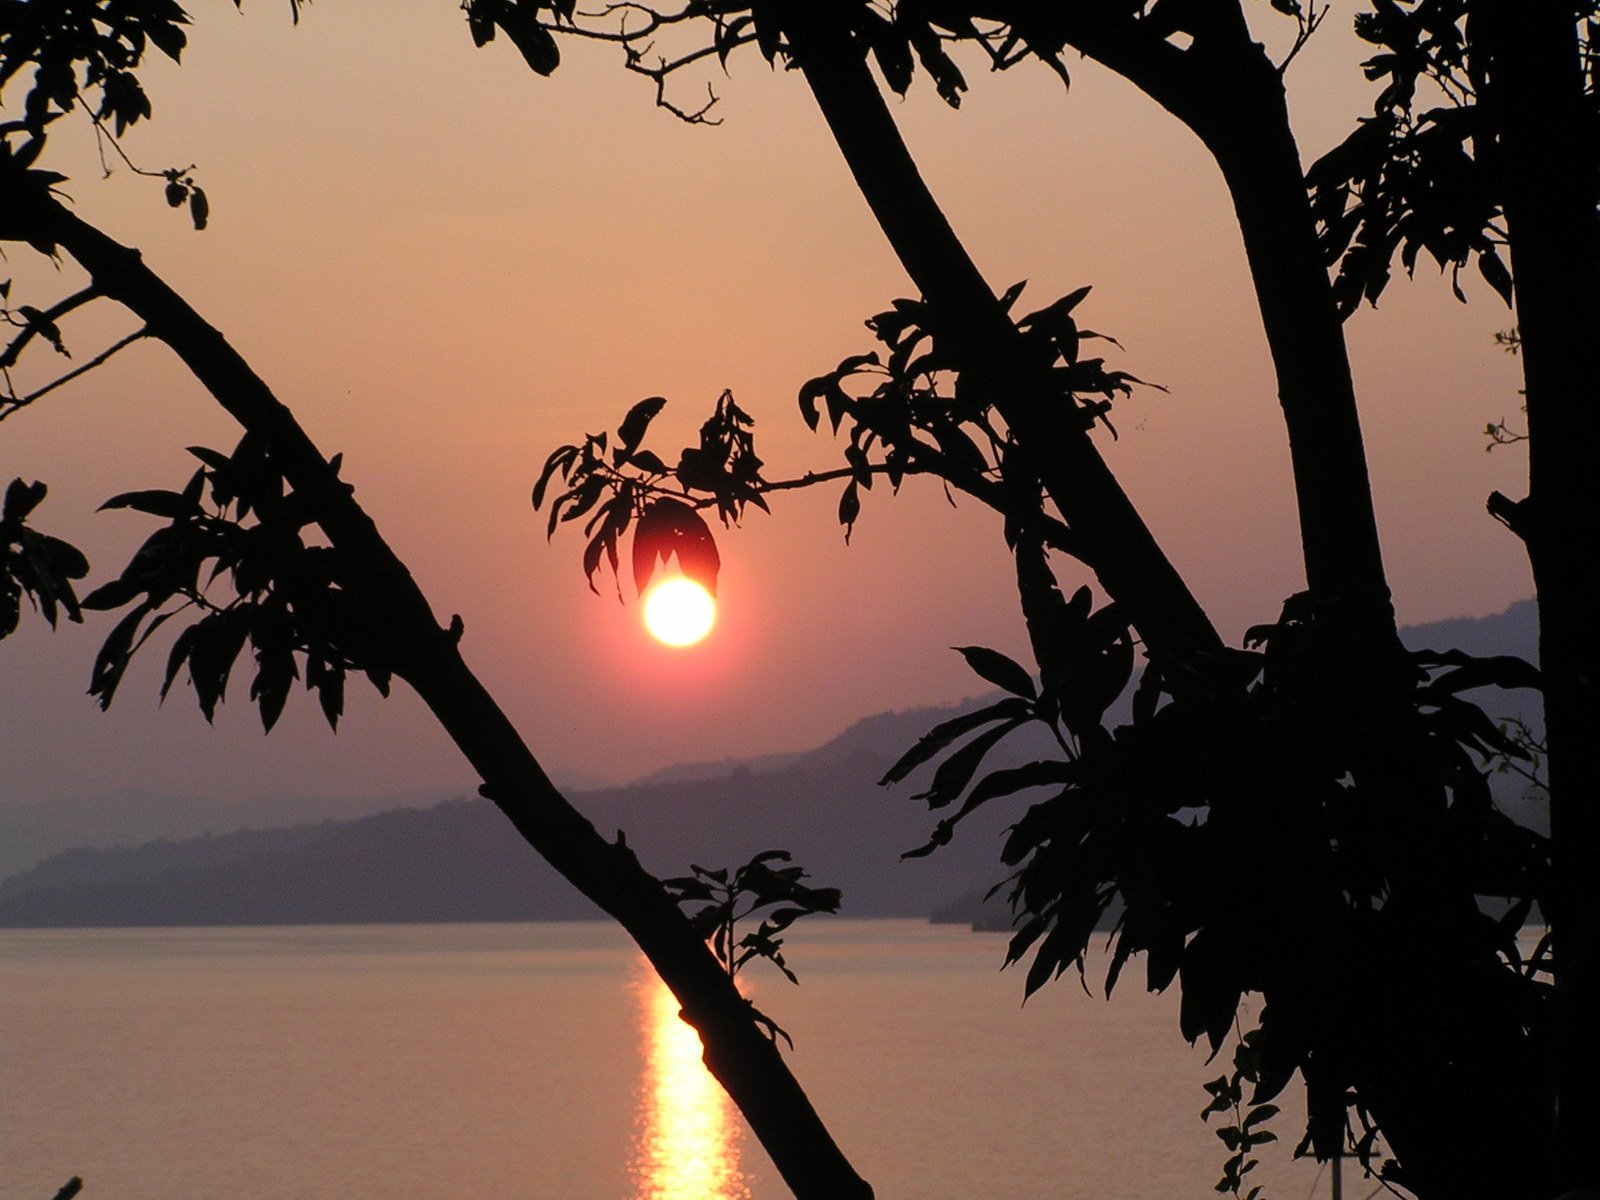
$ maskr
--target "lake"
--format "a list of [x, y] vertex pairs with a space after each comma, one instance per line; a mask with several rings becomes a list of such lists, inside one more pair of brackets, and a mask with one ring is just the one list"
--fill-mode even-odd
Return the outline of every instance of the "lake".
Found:
[[[84, 1200], [310, 1200], [395, 1197], [596, 1200], [768, 1200], [789, 1194], [698, 1060], [699, 1043], [625, 937], [604, 923], [0, 931], [0, 1198], [48, 1200], [73, 1173], [85, 1177]], [[1005, 937], [909, 921], [815, 921], [786, 945], [798, 988], [761, 963], [748, 970], [751, 997], [795, 1037], [794, 1069], [843, 1147], [883, 1200], [1211, 1197], [1226, 1152], [1198, 1115], [1207, 1099], [1199, 1084], [1225, 1071], [1178, 1036], [1175, 995], [1146, 996], [1134, 970], [1110, 1003], [1066, 976], [1021, 1006], [1022, 972], [1000, 971]], [[1272, 1197], [1300, 1200], [1327, 1187], [1315, 1164], [1287, 1159], [1300, 1133], [1291, 1105], [1273, 1124], [1281, 1140], [1254, 1176]], [[1347, 1179], [1346, 1196], [1365, 1197], [1375, 1185]]]

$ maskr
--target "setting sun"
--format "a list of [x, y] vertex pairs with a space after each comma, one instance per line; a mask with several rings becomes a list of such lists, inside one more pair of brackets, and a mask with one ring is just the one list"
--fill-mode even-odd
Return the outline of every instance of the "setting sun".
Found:
[[644, 606], [644, 619], [646, 627], [653, 636], [667, 645], [679, 647], [691, 645], [703, 639], [710, 630], [715, 620], [715, 601], [706, 589], [693, 580], [680, 576], [664, 580], [649, 591]]

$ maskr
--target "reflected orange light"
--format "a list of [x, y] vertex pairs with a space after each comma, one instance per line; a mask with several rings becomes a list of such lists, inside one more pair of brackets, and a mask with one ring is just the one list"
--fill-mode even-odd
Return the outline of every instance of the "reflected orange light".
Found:
[[702, 1048], [697, 1033], [679, 1017], [679, 1003], [647, 967], [642, 966], [635, 988], [640, 1032], [645, 1058], [632, 1169], [635, 1200], [750, 1200], [751, 1191], [740, 1167], [740, 1132], [729, 1099], [701, 1062]]

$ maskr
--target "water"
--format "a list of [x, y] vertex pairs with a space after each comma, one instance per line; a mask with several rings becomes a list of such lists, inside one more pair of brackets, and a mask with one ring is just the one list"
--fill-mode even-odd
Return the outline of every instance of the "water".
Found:
[[[5, 932], [0, 944], [0, 1200], [47, 1200], [72, 1173], [86, 1178], [85, 1199], [317, 1200], [357, 1196], [583, 1200], [767, 1200], [788, 1195], [752, 1137], [698, 1063], [698, 1043], [624, 937], [603, 924]], [[790, 939], [801, 987], [752, 966], [749, 991], [795, 1037], [794, 1069], [848, 1154], [885, 1200], [1210, 1197], [1225, 1152], [1197, 1115], [1206, 1099], [1198, 1084], [1223, 1072], [1178, 1038], [1175, 999], [1122, 990], [1110, 1004], [1066, 977], [1021, 1007], [1021, 973], [998, 973], [1004, 938], [912, 922], [819, 922]], [[1278, 1152], [1254, 1175], [1274, 1198], [1309, 1196], [1318, 1170]], [[1274, 1125], [1291, 1147], [1300, 1132], [1287, 1112]]]

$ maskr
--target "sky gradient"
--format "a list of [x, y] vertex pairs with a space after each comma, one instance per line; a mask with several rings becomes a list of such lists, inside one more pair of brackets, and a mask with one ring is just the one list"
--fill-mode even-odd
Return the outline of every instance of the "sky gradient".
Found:
[[[144, 256], [230, 337], [343, 471], [441, 614], [464, 617], [466, 655], [557, 777], [621, 781], [673, 762], [806, 748], [871, 712], [948, 701], [983, 690], [948, 646], [975, 643], [1025, 653], [999, 522], [913, 479], [896, 501], [874, 488], [848, 548], [833, 517], [837, 488], [776, 497], [775, 514], [719, 536], [723, 562], [718, 627], [700, 647], [673, 651], [647, 637], [632, 593], [585, 588], [575, 535], [547, 542], [527, 492], [552, 447], [614, 426], [638, 398], [669, 397], [647, 443], [671, 461], [726, 387], [752, 415], [769, 478], [839, 465], [839, 447], [805, 430], [794, 403], [799, 384], [871, 344], [861, 321], [909, 290], [798, 78], [745, 53], [716, 84], [722, 126], [690, 129], [651, 105], [651, 90], [602, 47], [572, 47], [552, 80], [534, 78], [508, 43], [474, 50], [457, 5], [439, 0], [351, 0], [309, 6], [295, 29], [280, 4], [197, 0], [186, 65], [147, 72], [156, 119], [128, 136], [127, 151], [147, 167], [195, 163], [214, 215], [203, 234], [162, 204], [158, 184], [121, 171], [102, 181], [85, 124], [56, 138], [78, 210]], [[1102, 450], [1190, 585], [1231, 641], [1303, 586], [1282, 423], [1237, 232], [1218, 173], [1185, 130], [1129, 87], [1086, 62], [1072, 64], [1072, 90], [1037, 65], [994, 77], [969, 63], [972, 90], [958, 113], [944, 108], [924, 79], [894, 108], [931, 185], [993, 286], [1027, 278], [1034, 307], [1090, 283], [1080, 317], [1123, 343], [1111, 364], [1167, 386], [1120, 403]], [[185, 693], [156, 706], [160, 651], [133, 671], [106, 717], [83, 694], [106, 616], [51, 636], [36, 618], [0, 647], [1, 804], [140, 787], [178, 792], [367, 794], [468, 781], [469, 771], [413, 698], [354, 696], [337, 739], [298, 693], [279, 731], [263, 739], [241, 675], [212, 730]], [[1489, 490], [1521, 495], [1526, 464], [1515, 448], [1485, 454], [1484, 424], [1517, 414], [1517, 366], [1492, 341], [1511, 316], [1474, 276], [1462, 306], [1427, 264], [1347, 325], [1391, 583], [1405, 623], [1496, 612], [1532, 591], [1519, 546], [1482, 512]], [[231, 446], [238, 433], [166, 351], [147, 344], [0, 428], [0, 472], [51, 485], [35, 524], [88, 550], [96, 583], [117, 572], [151, 525], [146, 517], [92, 510], [115, 491], [179, 485], [193, 467], [184, 445]], [[1287, 83], [1306, 162], [1334, 143], [1370, 104], [1345, 4], [1292, 66]], [[79, 360], [131, 324], [108, 308], [65, 329]], [[14, 255], [9, 270], [42, 295], [48, 273]], [[1275, 40], [1287, 25], [1259, 4], [1258, 23]]]

